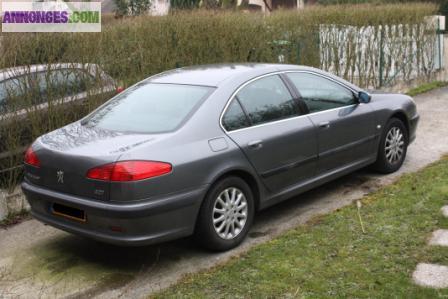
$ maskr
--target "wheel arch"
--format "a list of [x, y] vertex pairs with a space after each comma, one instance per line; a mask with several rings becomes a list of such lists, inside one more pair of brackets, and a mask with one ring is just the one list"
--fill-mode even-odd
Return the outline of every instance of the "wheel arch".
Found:
[[242, 169], [237, 168], [235, 169], [229, 169], [224, 171], [214, 178], [210, 185], [209, 190], [219, 181], [226, 177], [233, 176], [239, 177], [247, 183], [251, 189], [254, 199], [255, 211], [259, 210], [261, 195], [260, 185], [256, 178], [254, 174], [249, 171]]
[[[261, 193], [260, 184], [257, 180], [254, 174], [247, 170], [239, 168], [233, 168], [224, 170], [220, 173], [214, 177], [201, 201], [199, 210], [202, 209], [203, 203], [204, 205], [205, 200], [213, 186], [218, 182], [223, 179], [227, 177], [234, 176], [239, 177], [247, 183], [251, 189], [254, 199], [254, 211], [256, 212], [259, 210], [261, 198]], [[195, 233], [197, 230], [199, 212], [195, 220], [194, 229]]]
[[409, 135], [410, 130], [409, 125], [409, 120], [405, 113], [403, 111], [399, 110], [400, 111], [396, 111], [390, 116], [389, 120], [393, 118], [396, 118], [403, 122], [404, 125], [406, 129], [406, 133]]

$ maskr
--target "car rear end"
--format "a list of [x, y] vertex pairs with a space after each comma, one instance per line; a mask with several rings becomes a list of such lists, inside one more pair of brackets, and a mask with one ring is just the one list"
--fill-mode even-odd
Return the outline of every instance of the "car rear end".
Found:
[[[149, 244], [189, 235], [193, 232], [196, 216], [207, 186], [194, 184], [187, 178], [180, 182], [179, 177], [185, 177], [184, 168], [171, 158], [173, 153], [182, 149], [169, 146], [177, 129], [209, 93], [209, 89], [201, 87], [199, 91], [166, 92], [165, 85], [152, 88], [154, 100], [162, 98], [167, 102], [154, 109], [150, 101], [141, 105], [141, 100], [148, 90], [142, 93], [132, 90], [123, 93], [85, 119], [40, 137], [25, 154], [25, 177], [22, 188], [31, 206], [31, 214], [40, 221], [70, 232], [110, 243], [125, 245]], [[186, 111], [177, 111], [175, 117], [170, 119], [171, 111], [179, 103], [169, 103], [171, 99], [181, 99], [182, 95], [193, 96], [188, 92], [193, 92], [195, 99], [187, 107]], [[148, 129], [153, 127], [154, 131], [149, 133]], [[135, 96], [140, 104], [135, 104]]]
[[[118, 136], [107, 140], [112, 144], [92, 147], [88, 145], [81, 146], [82, 150], [77, 147], [73, 150], [67, 149], [58, 150], [41, 139], [37, 140], [27, 151], [25, 157], [25, 176], [22, 188], [31, 206], [31, 213], [36, 219], [66, 231], [107, 242], [124, 245], [137, 245], [172, 239], [192, 233], [193, 225], [199, 203], [198, 199], [203, 197], [206, 189], [186, 189], [176, 192], [174, 186], [169, 193], [167, 186], [162, 190], [160, 186], [173, 170], [172, 165], [166, 162], [141, 160], [120, 161], [121, 152], [111, 153], [99, 150], [103, 146], [109, 149], [113, 148], [112, 143], [121, 143], [130, 136]], [[146, 136], [131, 135], [133, 139], [143, 141]], [[150, 190], [153, 192], [145, 192], [141, 190]]]

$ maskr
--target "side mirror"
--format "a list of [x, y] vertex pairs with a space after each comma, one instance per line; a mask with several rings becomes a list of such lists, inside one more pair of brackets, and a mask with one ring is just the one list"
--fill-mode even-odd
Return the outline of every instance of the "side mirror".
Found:
[[371, 95], [363, 91], [360, 91], [358, 94], [358, 99], [359, 103], [363, 103], [366, 104], [370, 102], [371, 100]]

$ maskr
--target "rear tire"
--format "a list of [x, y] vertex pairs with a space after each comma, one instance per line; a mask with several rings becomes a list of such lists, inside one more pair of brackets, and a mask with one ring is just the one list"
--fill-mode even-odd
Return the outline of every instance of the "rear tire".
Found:
[[195, 238], [204, 247], [212, 250], [223, 251], [231, 249], [239, 245], [245, 238], [251, 226], [254, 216], [254, 201], [251, 189], [245, 181], [238, 177], [230, 176], [219, 181], [213, 185], [207, 194], [199, 213], [195, 233]]
[[373, 166], [378, 172], [386, 174], [395, 172], [400, 169], [406, 157], [408, 144], [408, 133], [406, 127], [400, 119], [395, 118], [391, 118], [386, 125], [381, 137], [377, 156], [377, 160]]

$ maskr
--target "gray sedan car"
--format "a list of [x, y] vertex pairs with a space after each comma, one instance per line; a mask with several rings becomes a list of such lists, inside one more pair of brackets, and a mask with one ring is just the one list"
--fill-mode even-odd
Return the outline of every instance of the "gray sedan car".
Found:
[[348, 82], [318, 69], [291, 65], [247, 64], [226, 64], [183, 68], [158, 74], [140, 82], [113, 98], [83, 119], [38, 138], [25, 154], [25, 177], [22, 187], [32, 208], [31, 213], [38, 220], [69, 232], [116, 244], [131, 245], [147, 244], [169, 240], [194, 234], [203, 245], [213, 250], [226, 250], [236, 246], [245, 238], [257, 211], [297, 195], [361, 168], [371, 165], [381, 173], [390, 173], [400, 168], [405, 158], [408, 144], [414, 140], [419, 117], [412, 98], [398, 94], [369, 94]]

